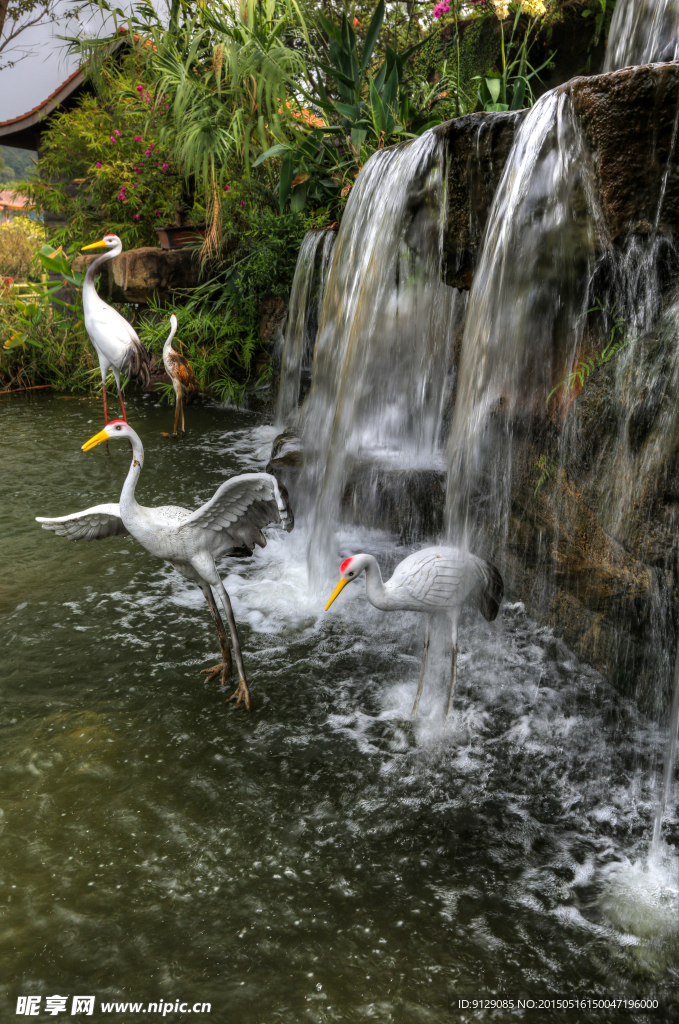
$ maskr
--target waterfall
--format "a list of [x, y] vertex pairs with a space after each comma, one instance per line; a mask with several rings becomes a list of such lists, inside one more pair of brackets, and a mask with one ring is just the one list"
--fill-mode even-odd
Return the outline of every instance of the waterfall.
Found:
[[281, 373], [276, 412], [276, 422], [283, 425], [296, 408], [308, 389], [309, 377], [318, 328], [320, 311], [336, 236], [333, 230], [308, 231], [303, 240], [296, 266], [291, 292], [288, 317], [281, 363]]
[[570, 368], [582, 334], [587, 297], [587, 284], [595, 262], [599, 219], [593, 171], [580, 127], [568, 91], [554, 90], [538, 100], [520, 127], [494, 199], [488, 219], [481, 258], [472, 285], [462, 347], [453, 421], [449, 439], [448, 532], [459, 540], [473, 530], [469, 506], [478, 496], [484, 510], [490, 505], [493, 522], [485, 524], [498, 532], [507, 516], [511, 473], [511, 446], [504, 444], [513, 422], [545, 417], [545, 402], [553, 386]]
[[[592, 157], [568, 86], [546, 93], [531, 110], [517, 133], [489, 214], [481, 256], [472, 285], [464, 331], [453, 419], [448, 444], [449, 466], [447, 512], [449, 535], [478, 549], [494, 550], [509, 580], [523, 578], [538, 596], [546, 574], [584, 573], [587, 551], [568, 555], [576, 501], [583, 517], [596, 510], [600, 544], [608, 546], [618, 586], [644, 593], [644, 610], [638, 614], [653, 652], [646, 705], [662, 717], [671, 676], [669, 633], [673, 599], [667, 580], [673, 570], [671, 532], [676, 529], [671, 508], [654, 534], [644, 528], [643, 510], [667, 472], [667, 462], [679, 443], [679, 423], [671, 396], [679, 390], [679, 289], [670, 300], [663, 294], [662, 269], [672, 246], [658, 234], [670, 163], [663, 172], [655, 220], [648, 235], [612, 241], [607, 234]], [[551, 553], [528, 556], [521, 524], [535, 484], [526, 471], [529, 455], [542, 451], [553, 445], [553, 472], [562, 474], [548, 506], [531, 512], [545, 526]], [[590, 385], [584, 400], [571, 387], [559, 387], [578, 360], [604, 348], [614, 318], [625, 325], [625, 345], [610, 366], [606, 381]], [[664, 774], [654, 830], [656, 846], [674, 775], [679, 719], [679, 658], [678, 654]], [[677, 131], [676, 120], [668, 160], [674, 159]], [[645, 560], [631, 564], [628, 550]], [[544, 590], [536, 603], [547, 601]]]
[[335, 528], [351, 473], [368, 471], [375, 493], [380, 492], [379, 474], [396, 474], [407, 491], [408, 474], [436, 467], [444, 403], [451, 390], [448, 369], [453, 363], [452, 342], [466, 303], [456, 290], [441, 283], [442, 236], [446, 186], [445, 143], [435, 132], [374, 154], [362, 170], [352, 190], [340, 228], [324, 297], [312, 375], [313, 384], [302, 413], [308, 489], [313, 507], [308, 555], [314, 578], [335, 563]]
[[611, 24], [604, 67], [605, 72], [624, 67], [660, 61], [670, 61], [679, 58], [679, 0], [618, 0]]

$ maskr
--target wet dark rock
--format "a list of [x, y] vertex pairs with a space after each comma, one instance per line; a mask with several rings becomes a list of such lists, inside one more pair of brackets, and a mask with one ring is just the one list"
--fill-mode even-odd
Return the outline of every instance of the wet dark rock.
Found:
[[274, 295], [263, 300], [260, 307], [260, 321], [259, 334], [262, 345], [271, 352], [282, 349], [284, 334], [288, 311], [286, 304], [280, 296]]
[[[576, 78], [559, 87], [571, 96], [593, 156], [602, 216], [600, 247], [621, 246], [633, 235], [644, 237], [654, 232], [671, 239], [679, 234], [679, 167], [676, 126], [679, 113], [679, 62], [624, 69], [605, 74]], [[434, 131], [446, 140], [449, 158], [448, 171], [447, 225], [444, 234], [444, 278], [447, 284], [463, 289], [471, 287], [488, 214], [518, 127], [527, 111], [473, 114], [446, 122]]]
[[295, 484], [303, 467], [304, 453], [300, 434], [291, 428], [287, 428], [273, 440], [270, 458], [265, 471], [271, 474], [292, 493], [293, 503], [295, 499]]
[[631, 234], [649, 235], [656, 228], [661, 235], [676, 236], [679, 230], [679, 163], [676, 158], [676, 124], [679, 111], [679, 62], [622, 69], [596, 76], [576, 78], [563, 87], [570, 92], [595, 159], [601, 206], [610, 241], [617, 242]]
[[441, 471], [426, 469], [386, 470], [370, 465], [358, 465], [351, 470], [342, 498], [342, 514], [352, 522], [366, 526], [384, 528], [398, 534], [403, 543], [416, 543], [438, 534], [442, 530], [445, 501], [445, 474]]
[[490, 207], [518, 127], [527, 112], [476, 113], [447, 122], [434, 131], [445, 139], [448, 150], [447, 215], [447, 227], [444, 238], [445, 283], [467, 290], [471, 284]]

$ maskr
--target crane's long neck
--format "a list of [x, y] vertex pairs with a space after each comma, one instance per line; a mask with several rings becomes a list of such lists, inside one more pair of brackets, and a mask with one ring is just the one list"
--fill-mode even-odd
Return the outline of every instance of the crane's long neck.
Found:
[[95, 285], [95, 278], [101, 266], [106, 262], [111, 260], [120, 254], [122, 250], [122, 243], [120, 242], [102, 255], [93, 260], [87, 270], [83, 284], [83, 304], [89, 298], [97, 296]]
[[369, 560], [366, 565], [365, 569], [366, 583], [366, 594], [371, 604], [379, 609], [388, 610], [391, 606], [386, 588], [383, 581], [379, 565], [374, 557], [369, 556]]
[[165, 362], [172, 350], [172, 341], [177, 329], [177, 322], [173, 315], [171, 322], [171, 326], [170, 333], [163, 347], [163, 359]]
[[119, 506], [121, 518], [125, 521], [126, 517], [133, 516], [140, 507], [135, 496], [135, 490], [143, 466], [144, 454], [142, 443], [137, 435], [133, 434], [131, 439], [133, 454], [132, 461], [121, 493]]

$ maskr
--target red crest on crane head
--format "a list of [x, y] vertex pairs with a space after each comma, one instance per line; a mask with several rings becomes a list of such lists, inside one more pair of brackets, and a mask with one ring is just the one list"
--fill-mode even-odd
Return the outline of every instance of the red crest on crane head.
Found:
[[340, 572], [344, 572], [348, 567], [352, 560], [353, 556], [348, 558], [343, 561], [340, 567]]
[[125, 421], [121, 419], [115, 419], [117, 420], [110, 421], [105, 425], [108, 426], [118, 424], [126, 425]]

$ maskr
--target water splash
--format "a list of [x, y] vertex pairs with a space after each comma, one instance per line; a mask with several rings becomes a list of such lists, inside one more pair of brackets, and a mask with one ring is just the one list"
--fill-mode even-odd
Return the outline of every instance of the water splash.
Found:
[[275, 421], [282, 426], [294, 411], [308, 389], [309, 376], [318, 329], [321, 306], [336, 237], [334, 230], [308, 231], [303, 240], [296, 266], [291, 292], [284, 346], [281, 361], [281, 374]]
[[660, 61], [670, 61], [679, 58], [679, 0], [618, 0], [611, 24], [604, 67], [604, 71], [611, 71], [624, 67]]
[[441, 283], [441, 260], [446, 181], [445, 142], [430, 132], [410, 142], [377, 152], [364, 167], [353, 188], [339, 232], [323, 304], [313, 370], [313, 384], [304, 409], [304, 441], [307, 463], [307, 487], [313, 502], [309, 555], [314, 578], [322, 577], [336, 558], [334, 534], [349, 474], [361, 466], [387, 473], [426, 469], [436, 464], [443, 408], [449, 384], [447, 368], [452, 361], [451, 342], [466, 301], [453, 289]]
[[662, 845], [662, 834], [663, 820], [672, 795], [672, 791], [679, 739], [679, 649], [678, 647], [675, 665], [673, 697], [669, 720], [669, 732], [660, 797], [655, 816], [652, 846], [652, 850], [657, 853]]

